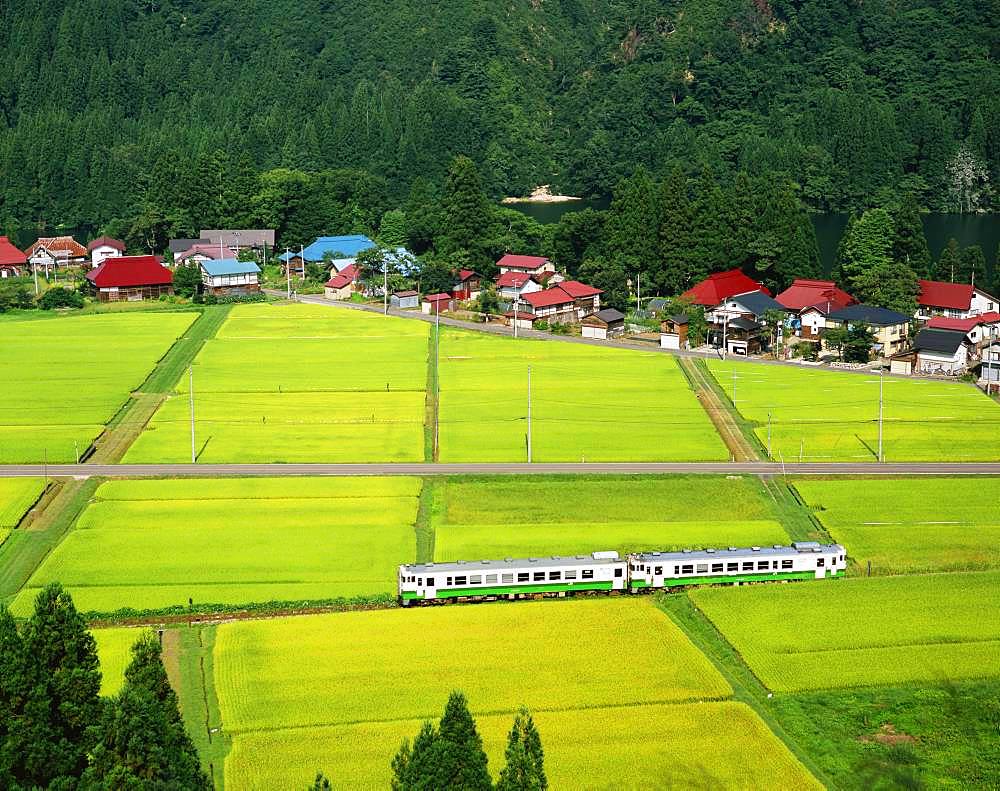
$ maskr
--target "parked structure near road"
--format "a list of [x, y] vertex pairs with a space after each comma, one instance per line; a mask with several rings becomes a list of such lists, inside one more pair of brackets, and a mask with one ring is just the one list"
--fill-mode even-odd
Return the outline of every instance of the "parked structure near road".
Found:
[[234, 259], [204, 261], [200, 263], [203, 284], [205, 292], [217, 296], [237, 296], [260, 292], [259, 278], [261, 270], [255, 262], [247, 262]]
[[437, 293], [424, 296], [421, 305], [421, 309], [424, 314], [437, 315], [454, 309], [454, 300], [451, 294], [443, 293]]
[[27, 256], [12, 243], [7, 236], [0, 236], [0, 278], [16, 277], [21, 276], [27, 273], [28, 265]]
[[624, 334], [625, 328], [624, 324], [625, 318], [624, 314], [617, 310], [609, 308], [597, 312], [584, 318], [581, 323], [581, 333], [584, 338], [606, 339], [618, 337]]
[[171, 271], [162, 265], [156, 256], [119, 256], [105, 259], [99, 267], [88, 272], [86, 276], [95, 290], [99, 300], [103, 302], [126, 301], [141, 301], [147, 299], [153, 299], [173, 293]]
[[688, 337], [688, 331], [689, 319], [687, 315], [678, 314], [663, 319], [660, 324], [661, 330], [660, 347], [664, 349], [670, 349], [677, 350], [689, 348]]
[[997, 298], [981, 289], [969, 284], [952, 283], [939, 281], [919, 280], [918, 307], [916, 317], [922, 320], [927, 320], [934, 316], [942, 316], [950, 318], [968, 318], [1000, 309]]
[[93, 269], [97, 267], [107, 258], [125, 255], [126, 247], [122, 241], [105, 236], [102, 236], [90, 242], [87, 248], [91, 256], [91, 263]]

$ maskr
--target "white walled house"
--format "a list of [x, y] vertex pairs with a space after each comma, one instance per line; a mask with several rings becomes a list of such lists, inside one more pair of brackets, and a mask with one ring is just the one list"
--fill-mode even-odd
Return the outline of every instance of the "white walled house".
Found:
[[126, 248], [124, 243], [119, 240], [103, 236], [90, 242], [87, 249], [91, 257], [91, 268], [97, 268], [106, 258], [123, 256]]
[[924, 321], [936, 316], [964, 319], [999, 310], [1000, 304], [996, 298], [983, 290], [970, 284], [952, 283], [939, 281], [919, 280], [918, 307], [916, 317]]
[[527, 273], [510, 271], [501, 274], [497, 281], [497, 290], [498, 296], [501, 300], [511, 302], [517, 297], [523, 299], [524, 295], [541, 291], [542, 287], [532, 275]]
[[218, 296], [239, 295], [260, 292], [259, 280], [260, 270], [256, 263], [240, 261], [233, 259], [222, 259], [220, 260], [208, 260], [199, 262], [202, 274], [202, 281], [205, 292]]
[[915, 353], [914, 372], [925, 374], [958, 374], [964, 372], [969, 362], [969, 347], [964, 333], [960, 331], [933, 329], [923, 329], [917, 335], [914, 342], [913, 350]]

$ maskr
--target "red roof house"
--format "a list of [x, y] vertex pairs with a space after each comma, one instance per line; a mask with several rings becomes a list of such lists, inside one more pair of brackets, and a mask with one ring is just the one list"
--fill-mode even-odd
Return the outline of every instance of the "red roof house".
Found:
[[350, 264], [334, 276], [324, 284], [326, 298], [337, 299], [349, 299], [353, 291], [353, 286], [359, 275], [359, 270], [355, 264]]
[[591, 297], [601, 294], [602, 290], [575, 280], [566, 280], [561, 282], [555, 287], [565, 291], [576, 299]]
[[87, 247], [87, 250], [92, 253], [97, 249], [101, 247], [106, 247], [124, 253], [126, 249], [124, 242], [107, 236], [102, 236], [90, 242]]
[[476, 299], [481, 290], [482, 276], [473, 270], [461, 269], [458, 274], [457, 283], [453, 289], [454, 298], [460, 300]]
[[759, 290], [770, 296], [771, 292], [760, 283], [750, 278], [737, 268], [724, 272], [714, 273], [684, 293], [682, 297], [688, 299], [694, 303], [706, 307], [716, 307], [732, 296]]
[[534, 279], [535, 276], [529, 273], [516, 271], [511, 270], [503, 273], [497, 279], [496, 283], [499, 288], [519, 288], [527, 282]]
[[918, 280], [920, 290], [917, 298], [918, 306], [917, 317], [925, 319], [938, 314], [951, 318], [967, 318], [1000, 309], [1000, 300], [974, 285], [938, 281]]
[[172, 293], [172, 273], [160, 261], [156, 256], [120, 256], [107, 258], [96, 268], [85, 275], [95, 288], [101, 301], [138, 301]]
[[536, 318], [552, 317], [572, 321], [577, 321], [600, 310], [600, 295], [604, 291], [577, 281], [564, 281], [548, 289], [522, 294], [519, 298], [530, 306]]
[[559, 287], [555, 287], [541, 291], [529, 293], [522, 296], [522, 300], [530, 305], [537, 310], [541, 309], [575, 305], [575, 300], [573, 296]]
[[834, 281], [806, 279], [795, 279], [789, 288], [778, 294], [775, 298], [782, 306], [792, 311], [800, 311], [810, 308], [815, 308], [824, 313], [829, 313], [843, 308], [858, 302], [849, 294], [835, 285]]
[[27, 264], [27, 256], [10, 242], [8, 236], [0, 236], [0, 276], [4, 277], [15, 276], [19, 275], [23, 273], [23, 269]]
[[502, 273], [512, 271], [525, 272], [535, 274], [540, 274], [545, 271], [554, 272], [556, 267], [546, 257], [511, 254], [506, 254], [496, 263]]

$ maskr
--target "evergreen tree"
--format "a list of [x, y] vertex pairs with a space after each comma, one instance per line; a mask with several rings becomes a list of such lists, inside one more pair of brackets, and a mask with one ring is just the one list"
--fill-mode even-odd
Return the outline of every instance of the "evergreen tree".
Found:
[[956, 282], [956, 278], [959, 277], [961, 269], [961, 255], [959, 246], [957, 240], [951, 237], [942, 251], [938, 261], [935, 274], [937, 280], [947, 282]]
[[895, 235], [890, 215], [883, 209], [868, 209], [859, 217], [850, 222], [843, 238], [838, 253], [840, 272], [840, 280], [848, 284], [858, 298], [864, 300], [863, 292], [858, 284], [863, 277], [867, 284], [871, 281], [872, 273], [888, 266], [891, 262]]
[[620, 260], [616, 258], [592, 258], [585, 260], [579, 271], [579, 276], [582, 281], [604, 291], [601, 297], [602, 306], [614, 308], [622, 311], [626, 310], [629, 300], [628, 284], [629, 276], [626, 272]]
[[209, 791], [211, 783], [201, 768], [197, 752], [184, 727], [175, 693], [170, 686], [162, 661], [162, 654], [158, 639], [152, 632], [145, 632], [131, 648], [132, 659], [126, 669], [124, 687], [111, 702], [103, 720], [100, 739], [92, 753], [90, 766], [84, 773], [81, 785], [83, 789], [158, 788], [167, 791]]
[[903, 200], [893, 212], [892, 217], [895, 233], [893, 252], [895, 258], [905, 263], [914, 271], [922, 276], [932, 274], [932, 260], [920, 216], [918, 204], [912, 193], [907, 193]]
[[982, 288], [988, 284], [985, 255], [980, 245], [971, 245], [962, 249], [959, 261], [959, 270], [956, 278], [957, 282], [978, 284]]
[[493, 785], [487, 767], [487, 757], [482, 746], [482, 742], [464, 696], [461, 692], [452, 692], [446, 705], [444, 714], [439, 724], [435, 753], [435, 789], [463, 789], [467, 791], [490, 791]]
[[425, 721], [411, 747], [408, 741], [404, 741], [399, 751], [392, 761], [393, 778], [391, 784], [393, 791], [437, 791], [436, 781], [439, 737], [436, 729], [432, 723]]
[[332, 785], [328, 778], [321, 772], [318, 772], [310, 788], [310, 791], [332, 791]]
[[493, 214], [491, 205], [482, 189], [479, 175], [474, 163], [466, 155], [455, 158], [449, 170], [442, 199], [443, 227], [435, 245], [444, 253], [468, 252], [476, 266], [490, 263], [485, 251], [485, 244], [490, 232]]
[[654, 283], [662, 279], [659, 263], [659, 220], [656, 193], [653, 182], [644, 168], [639, 167], [631, 178], [619, 184], [608, 212], [605, 228], [605, 250], [607, 255], [620, 262], [625, 271], [632, 275], [640, 273]]
[[15, 620], [6, 607], [0, 605], [0, 788], [13, 788], [15, 783], [14, 771], [17, 767], [17, 756], [15, 750], [21, 739], [19, 724], [23, 713], [29, 686], [28, 661], [21, 636], [18, 631]]
[[172, 279], [174, 291], [177, 295], [188, 298], [192, 297], [199, 292], [202, 282], [201, 270], [199, 264], [195, 262], [190, 262], [176, 267], [173, 274]]
[[407, 219], [405, 213], [398, 209], [393, 209], [383, 215], [379, 228], [379, 240], [385, 245], [391, 248], [395, 248], [405, 246], [407, 241]]
[[727, 241], [730, 231], [726, 222], [728, 212], [725, 197], [710, 169], [706, 167], [702, 171], [691, 207], [692, 218], [691, 227], [692, 248], [691, 263], [691, 282], [697, 282], [709, 274], [737, 266], [739, 262], [732, 261], [729, 257], [729, 245]]
[[508, 742], [505, 754], [506, 765], [502, 771], [496, 786], [497, 791], [546, 791], [547, 781], [544, 770], [544, 758], [540, 737], [528, 710], [523, 709], [516, 717], [508, 737]]
[[607, 213], [587, 208], [579, 211], [566, 212], [554, 226], [549, 246], [548, 255], [560, 269], [577, 278], [579, 269], [585, 259], [596, 256], [603, 247], [604, 229]]
[[443, 222], [441, 215], [439, 197], [432, 184], [424, 178], [418, 178], [413, 181], [404, 210], [406, 228], [407, 248], [419, 255], [430, 249], [441, 230]]
[[919, 287], [917, 276], [904, 262], [891, 259], [886, 262], [865, 271], [853, 280], [854, 293], [861, 301], [899, 312], [910, 317], [916, 312]]
[[99, 697], [101, 680], [95, 642], [67, 592], [57, 583], [51, 583], [38, 594], [33, 615], [27, 620], [22, 634], [25, 653], [33, 667], [28, 674], [29, 686], [19, 736], [11, 746], [16, 764], [13, 774], [23, 786], [71, 786], [87, 766], [88, 756], [96, 741], [104, 706]]
[[661, 264], [661, 274], [655, 285], [659, 293], [670, 294], [682, 293], [696, 283], [696, 274], [692, 268], [691, 207], [688, 195], [687, 177], [679, 166], [675, 166], [668, 177], [661, 185], [659, 193], [659, 257]]

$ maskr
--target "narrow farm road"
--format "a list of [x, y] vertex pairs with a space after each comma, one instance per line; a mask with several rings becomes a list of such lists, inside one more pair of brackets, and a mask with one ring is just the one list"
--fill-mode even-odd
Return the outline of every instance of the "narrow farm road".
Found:
[[760, 457], [755, 447], [744, 434], [732, 411], [720, 395], [704, 365], [695, 360], [685, 357], [680, 357], [677, 362], [694, 389], [698, 399], [704, 408], [716, 429], [731, 453], [734, 461], [739, 462], [758, 460]]

